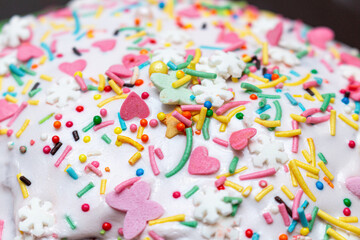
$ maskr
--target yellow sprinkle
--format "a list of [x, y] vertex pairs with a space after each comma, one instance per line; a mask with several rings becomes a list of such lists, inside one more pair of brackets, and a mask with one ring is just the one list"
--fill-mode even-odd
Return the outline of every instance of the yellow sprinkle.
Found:
[[113, 91], [118, 95], [121, 95], [123, 92], [121, 88], [116, 84], [114, 80], [109, 80], [108, 82]]
[[27, 100], [28, 104], [33, 105], [38, 105], [39, 104], [39, 100], [28, 100], [28, 102]]
[[51, 30], [47, 30], [49, 31], [46, 31], [44, 35], [41, 37], [40, 42], [44, 42], [49, 36], [51, 34]]
[[105, 79], [104, 75], [100, 74], [99, 75], [99, 82], [98, 89], [101, 93], [104, 89], [105, 85]]
[[284, 185], [281, 187], [281, 189], [285, 195], [290, 199], [288, 200], [293, 200], [295, 197], [293, 193]]
[[140, 152], [136, 152], [129, 160], [129, 162], [128, 160], [129, 164], [133, 166], [141, 157], [141, 153]]
[[319, 176], [308, 172], [306, 172], [306, 176], [317, 180], [319, 179]]
[[303, 95], [293, 94], [292, 96], [297, 98], [301, 98], [302, 96]]
[[8, 93], [5, 97], [5, 99], [9, 102], [13, 103], [17, 103], [18, 101], [19, 100], [15, 98], [9, 94]]
[[326, 233], [330, 236], [336, 240], [347, 240], [346, 238], [341, 235], [337, 232], [337, 231], [333, 230], [331, 227], [327, 229]]
[[125, 38], [127, 40], [131, 40], [132, 39], [141, 37], [146, 35], [146, 31], [141, 31]]
[[320, 93], [319, 93], [315, 87], [310, 87], [309, 89], [314, 93], [316, 98], [318, 99], [316, 100], [323, 102], [323, 98]]
[[194, 42], [193, 41], [190, 41], [185, 45], [185, 49], [188, 49], [194, 45]]
[[16, 138], [19, 138], [26, 129], [30, 122], [30, 120], [28, 119], [26, 119], [23, 124], [19, 130], [16, 134]]
[[265, 84], [257, 85], [256, 86], [261, 89], [267, 88], [271, 88], [274, 87], [280, 83], [282, 83], [286, 81], [287, 79], [287, 77], [285, 76], [283, 76], [277, 79], [278, 80], [271, 81]]
[[308, 74], [302, 79], [296, 82], [290, 83], [284, 83], [284, 86], [296, 86], [300, 85], [304, 83], [310, 78], [311, 74], [310, 73]]
[[357, 129], [358, 131], [359, 125], [353, 122], [342, 114], [339, 114], [338, 117], [348, 125], [355, 129], [356, 131]]
[[275, 136], [278, 137], [292, 137], [296, 136], [301, 135], [301, 129], [293, 129], [295, 130], [283, 131], [275, 131]]
[[100, 108], [109, 103], [115, 100], [124, 99], [129, 95], [126, 94], [121, 94], [123, 95], [118, 95], [108, 98], [104, 100], [98, 104], [96, 105]]
[[311, 191], [304, 180], [304, 179], [301, 174], [300, 171], [297, 166], [294, 160], [291, 160], [289, 163], [289, 167], [291, 172], [293, 173], [294, 177], [304, 192], [312, 201], [316, 202], [316, 198]]
[[268, 65], [268, 43], [266, 42], [263, 43], [262, 52], [262, 61], [263, 65]]
[[0, 135], [4, 135], [7, 134], [8, 129], [0, 129]]
[[236, 31], [235, 30], [235, 29], [231, 24], [229, 21], [226, 21], [224, 24], [227, 29], [232, 32]]
[[121, 142], [122, 143], [128, 143], [135, 147], [136, 148], [140, 151], [143, 151], [144, 149], [144, 147], [139, 143], [128, 137], [120, 135], [117, 136], [117, 141]]
[[119, 127], [117, 127], [114, 129], [114, 133], [117, 134], [121, 134], [122, 133], [122, 129]]
[[305, 159], [308, 163], [311, 163], [312, 161], [310, 155], [307, 151], [307, 149], [306, 151], [305, 149], [301, 151]]
[[162, 20], [161, 19], [157, 19], [157, 28], [156, 26], [157, 32], [160, 32], [162, 29]]
[[48, 56], [44, 55], [40, 58], [39, 63], [39, 65], [43, 65], [47, 59], [47, 57]]
[[331, 110], [330, 115], [330, 132], [331, 136], [335, 136], [336, 134], [336, 110]]
[[359, 119], [359, 115], [357, 114], [352, 114], [352, 118], [354, 121], [358, 121]]
[[248, 34], [253, 37], [256, 42], [260, 45], [263, 45], [263, 43], [258, 36], [256, 36], [253, 32], [249, 30]]
[[200, 111], [199, 118], [198, 123], [197, 121], [196, 128], [197, 130], [201, 130], [206, 117], [207, 109], [206, 107], [202, 107]]
[[255, 196], [255, 200], [258, 202], [270, 192], [274, 189], [274, 186], [272, 185], [270, 185], [265, 188]]
[[223, 124], [223, 122], [220, 126], [219, 131], [221, 132], [225, 132], [227, 125], [228, 124]]
[[250, 77], [259, 81], [263, 82], [264, 83], [268, 83], [269, 81], [269, 79], [258, 76], [250, 72], [248, 75]]
[[123, 144], [121, 141], [116, 140], [115, 143], [116, 146], [119, 147]]
[[330, 180], [331, 182], [334, 178], [334, 177], [329, 170], [328, 170], [323, 161], [319, 161], [318, 164], [318, 165], [324, 173]]
[[239, 192], [243, 192], [242, 191], [244, 188], [241, 186], [235, 183], [228, 180], [226, 180], [224, 184], [224, 186], [230, 187]]
[[13, 92], [15, 90], [15, 86], [9, 86], [7, 91], [9, 92]]
[[53, 78], [47, 75], [43, 74], [41, 74], [40, 77], [41, 79], [51, 82]]
[[226, 116], [220, 115], [216, 115], [216, 113], [214, 112], [212, 117], [218, 121], [222, 123], [226, 124], [231, 120]]
[[142, 136], [144, 131], [144, 127], [140, 126], [139, 127], [137, 133], [137, 139], [141, 139], [141, 135]]
[[71, 164], [67, 164], [66, 169], [65, 167], [64, 172], [68, 172], [67, 171], [71, 166]]
[[180, 214], [178, 215], [177, 215], [169, 217], [157, 219], [156, 220], [152, 220], [148, 221], [148, 224], [151, 226], [157, 224], [165, 223], [167, 222], [184, 221], [185, 219], [185, 214]]
[[292, 184], [293, 187], [297, 187], [298, 185], [297, 181], [293, 173], [290, 171], [291, 180]]
[[229, 173], [222, 174], [215, 177], [218, 179], [223, 176], [228, 177], [232, 176], [248, 169], [248, 167], [246, 166], [243, 167], [235, 170], [233, 174]]
[[87, 143], [91, 141], [91, 137], [89, 136], [85, 136], [83, 139], [84, 143]]
[[100, 94], [96, 94], [93, 96], [94, 100], [98, 100], [101, 99], [101, 95]]
[[336, 59], [339, 59], [340, 58], [340, 54], [335, 47], [330, 47], [330, 49], [329, 49], [332, 54], [333, 54]]
[[2, 90], [3, 76], [0, 76], [0, 92]]
[[106, 189], [107, 179], [103, 179], [101, 180], [100, 193], [101, 195], [105, 194]]
[[360, 235], [360, 228], [354, 226], [347, 223], [345, 223], [333, 217], [320, 209], [317, 214], [319, 217], [333, 225], [356, 234], [356, 235]]
[[152, 240], [148, 237], [146, 237], [142, 240]]
[[227, 114], [227, 118], [229, 119], [230, 122], [230, 119], [234, 117], [237, 113], [246, 109], [245, 106], [240, 106], [236, 108], [231, 111]]
[[174, 88], [178, 88], [183, 85], [187, 83], [191, 80], [192, 76], [191, 75], [187, 75], [183, 77], [172, 83], [172, 87]]
[[259, 118], [255, 118], [254, 121], [255, 122], [263, 126], [268, 127], [277, 127], [281, 126], [281, 124], [280, 120], [272, 121], [263, 120]]
[[310, 95], [307, 93], [304, 94], [304, 99], [311, 101], [315, 101], [315, 98], [314, 98]]
[[192, 116], [192, 121], [197, 123], [199, 119], [199, 114], [195, 114], [197, 115]]
[[165, 6], [164, 8], [164, 12], [168, 14], [170, 18], [174, 18], [174, 0], [170, 0], [168, 1], [167, 1]]
[[30, 87], [30, 86], [33, 82], [33, 80], [28, 80], [28, 81], [24, 87], [21, 93], [23, 95], [25, 95]]
[[252, 190], [252, 186], [247, 186], [243, 191], [241, 194], [242, 194], [242, 196], [246, 198], [251, 194]]
[[313, 166], [302, 162], [298, 160], [294, 159], [293, 161], [295, 162], [296, 166], [301, 168], [313, 174], [318, 175], [320, 171], [318, 168], [314, 167]]
[[358, 217], [354, 216], [350, 216], [352, 217], [339, 217], [339, 220], [343, 222], [350, 223], [357, 223], [358, 221]]
[[199, 61], [201, 56], [201, 52], [200, 48], [196, 48], [195, 51], [195, 55], [193, 61], [196, 65]]
[[26, 186], [20, 179], [20, 177], [23, 175], [20, 173], [16, 175], [17, 179], [18, 179], [18, 183], [19, 183], [22, 194], [24, 199], [25, 199], [29, 196], [28, 191]]
[[248, 55], [247, 55], [241, 59], [245, 62], [246, 62], [246, 63], [251, 61], [253, 59]]
[[306, 121], [306, 117], [299, 115], [294, 114], [290, 114], [290, 117], [294, 120], [298, 122], [300, 122], [305, 123]]
[[96, 12], [95, 17], [96, 19], [100, 18], [101, 15], [103, 11], [104, 7], [103, 6], [99, 6]]

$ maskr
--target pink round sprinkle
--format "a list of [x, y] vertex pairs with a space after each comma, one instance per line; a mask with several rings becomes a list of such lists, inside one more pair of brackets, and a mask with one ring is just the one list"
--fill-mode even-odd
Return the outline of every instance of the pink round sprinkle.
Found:
[[71, 128], [73, 126], [73, 122], [72, 121], [68, 121], [67, 123], [66, 121], [66, 127]]
[[268, 181], [262, 180], [260, 182], [259, 180], [259, 185], [262, 189], [263, 188], [267, 187], [268, 183], [266, 182]]
[[173, 198], [179, 198], [181, 195], [182, 194], [178, 191], [175, 191], [173, 194]]
[[7, 136], [9, 137], [13, 134], [13, 130], [11, 129], [10, 128], [7, 132]]
[[137, 130], [137, 125], [135, 124], [131, 124], [130, 127], [130, 131], [132, 132], [136, 132]]
[[100, 110], [100, 114], [102, 117], [106, 117], [107, 115], [107, 110], [103, 108], [103, 109]]
[[32, 140], [30, 140], [30, 144], [32, 147], [35, 143], [35, 142], [32, 138]]
[[143, 92], [141, 95], [142, 100], [143, 99], [147, 99], [149, 97], [149, 93], [147, 92]]
[[351, 210], [348, 208], [344, 208], [343, 213], [345, 216], [350, 216], [351, 214]]
[[151, 119], [149, 123], [150, 126], [152, 127], [156, 127], [158, 125], [158, 121], [155, 119]]
[[43, 148], [43, 152], [46, 154], [49, 154], [51, 150], [50, 146], [46, 145], [48, 146], [46, 146]]
[[118, 230], [118, 234], [121, 236], [123, 236], [123, 228], [119, 228]]
[[62, 118], [62, 114], [56, 114], [55, 117], [56, 120], [61, 120]]
[[90, 208], [89, 204], [86, 204], [86, 203], [81, 206], [83, 207], [81, 207], [83, 212], [87, 212], [91, 209]]
[[249, 68], [250, 72], [252, 72], [253, 73], [257, 71], [256, 67], [254, 66], [250, 66]]
[[123, 93], [129, 93], [131, 90], [128, 88], [123, 88], [122, 91], [123, 89]]
[[94, 161], [90, 163], [92, 164], [92, 165], [97, 168], [99, 167], [99, 162], [98, 161]]

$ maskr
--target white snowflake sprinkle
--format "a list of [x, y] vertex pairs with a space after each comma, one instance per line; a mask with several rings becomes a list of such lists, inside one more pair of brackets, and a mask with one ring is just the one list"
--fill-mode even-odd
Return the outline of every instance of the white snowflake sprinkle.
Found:
[[17, 62], [16, 53], [14, 52], [12, 52], [7, 55], [3, 57], [0, 57], [0, 76], [8, 73], [9, 72], [9, 68], [10, 64], [12, 64], [16, 65], [18, 61]]
[[225, 83], [226, 81], [226, 79], [225, 79], [218, 74], [217, 71], [216, 66], [213, 66], [209, 64], [209, 58], [207, 57], [201, 57], [198, 64], [196, 64], [196, 70], [199, 71], [210, 73], [215, 73], [217, 74], [217, 78], [211, 80], [216, 84], [221, 83]]
[[223, 83], [214, 84], [211, 80], [205, 79], [201, 81], [201, 85], [196, 85], [192, 87], [192, 90], [195, 96], [196, 96], [195, 100], [197, 103], [202, 104], [206, 101], [210, 101], [214, 107], [219, 107], [226, 101], [230, 101], [233, 97], [233, 93], [227, 90], [227, 84]]
[[154, 51], [153, 56], [151, 60], [153, 62], [157, 61], [161, 61], [165, 63], [166, 64], [170, 61], [177, 65], [181, 63], [185, 62], [184, 58], [186, 55], [185, 51], [181, 50], [177, 50], [172, 48], [168, 48], [164, 49], [159, 49]]
[[225, 79], [227, 79], [231, 76], [237, 78], [241, 77], [241, 75], [246, 66], [246, 65], [236, 54], [232, 52], [228, 52], [226, 53], [222, 51], [217, 50], [209, 59], [209, 65], [212, 66], [216, 66], [217, 74], [218, 74]]
[[63, 107], [67, 105], [69, 100], [77, 100], [80, 96], [81, 94], [79, 90], [80, 88], [79, 86], [72, 77], [70, 77], [66, 76], [59, 79], [58, 79], [48, 91], [48, 94], [46, 98], [46, 102], [50, 104], [56, 104], [57, 107]]
[[165, 42], [171, 43], [174, 44], [181, 44], [186, 43], [191, 40], [191, 38], [189, 34], [184, 31], [180, 30], [169, 30], [171, 31], [166, 31], [161, 34], [161, 39]]
[[292, 66], [298, 65], [300, 64], [300, 60], [296, 57], [296, 55], [289, 51], [285, 49], [277, 47], [270, 47], [269, 50], [269, 55], [271, 59], [277, 63], [283, 63], [287, 65]]
[[30, 32], [29, 28], [28, 28], [31, 22], [30, 18], [28, 17], [22, 17], [15, 15], [10, 19], [8, 23], [4, 25], [1, 34], [3, 38], [3, 40], [6, 46], [12, 47], [16, 47], [20, 45], [21, 41], [23, 41], [29, 39], [31, 33]]

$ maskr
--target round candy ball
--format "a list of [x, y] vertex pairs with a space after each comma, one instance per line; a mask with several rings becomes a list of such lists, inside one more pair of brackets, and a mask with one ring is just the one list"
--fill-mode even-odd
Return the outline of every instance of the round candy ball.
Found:
[[52, 142], [55, 144], [57, 144], [60, 140], [60, 138], [56, 135], [55, 134], [52, 138]]
[[135, 124], [131, 124], [130, 127], [130, 131], [132, 132], [136, 132], [137, 130], [137, 125]]
[[141, 95], [142, 100], [143, 99], [147, 99], [149, 97], [149, 93], [147, 92], [143, 92]]
[[100, 110], [100, 114], [102, 117], [106, 117], [107, 115], [107, 110], [103, 108], [103, 109]]
[[66, 127], [71, 128], [73, 126], [73, 122], [72, 121], [68, 121], [67, 123], [66, 121]]
[[93, 117], [93, 122], [95, 125], [99, 125], [102, 121], [102, 118], [99, 116], [97, 115]]
[[323, 190], [324, 186], [322, 182], [318, 181], [316, 182], [316, 186], [319, 190]]
[[102, 229], [106, 231], [107, 231], [111, 230], [112, 226], [110, 223], [106, 222], [104, 222], [102, 226]]
[[138, 177], [143, 175], [144, 174], [144, 170], [141, 168], [140, 168], [136, 170], [136, 174]]
[[348, 208], [344, 208], [343, 213], [345, 216], [350, 216], [351, 214], [351, 210]]
[[347, 198], [346, 197], [343, 201], [346, 206], [349, 207], [351, 206], [351, 200]]
[[87, 158], [88, 157], [84, 154], [80, 154], [82, 155], [79, 155], [79, 161], [82, 163], [86, 162]]
[[213, 115], [213, 110], [212, 109], [208, 109], [206, 115], [208, 117], [212, 117]]
[[161, 112], [157, 114], [157, 118], [161, 121], [163, 121], [166, 117], [165, 113]]
[[83, 212], [87, 212], [91, 209], [90, 208], [89, 204], [85, 204], [87, 203], [83, 204], [81, 208]]
[[151, 119], [149, 123], [150, 126], [154, 128], [155, 127], [158, 125], [158, 121], [155, 119]]
[[306, 236], [309, 234], [309, 228], [305, 227], [301, 229], [300, 232], [301, 235]]
[[173, 192], [173, 198], [179, 198], [181, 195], [182, 194], [178, 191], [174, 191], [176, 192]]
[[246, 237], [251, 238], [253, 235], [253, 231], [251, 229], [247, 229], [245, 232]]
[[19, 153], [25, 154], [27, 150], [27, 147], [25, 146], [20, 146], [19, 151], [21, 152]]
[[212, 103], [209, 101], [205, 101], [204, 103], [204, 107], [207, 107], [205, 108], [210, 109], [212, 107]]
[[51, 150], [50, 146], [46, 145], [48, 146], [44, 146], [43, 151], [45, 154], [49, 154]]
[[168, 68], [166, 64], [164, 62], [160, 61], [156, 61], [152, 63], [149, 68], [149, 76], [150, 76], [154, 73], [160, 73], [167, 74], [168, 72]]
[[356, 144], [355, 141], [351, 140], [350, 140], [348, 144], [349, 147], [351, 148], [355, 148]]

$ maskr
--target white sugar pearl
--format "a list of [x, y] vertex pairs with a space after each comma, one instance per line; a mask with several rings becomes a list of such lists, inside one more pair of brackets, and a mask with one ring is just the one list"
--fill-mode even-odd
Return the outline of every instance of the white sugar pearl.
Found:
[[46, 141], [48, 137], [49, 136], [45, 133], [42, 133], [40, 137], [40, 138], [42, 141]]

